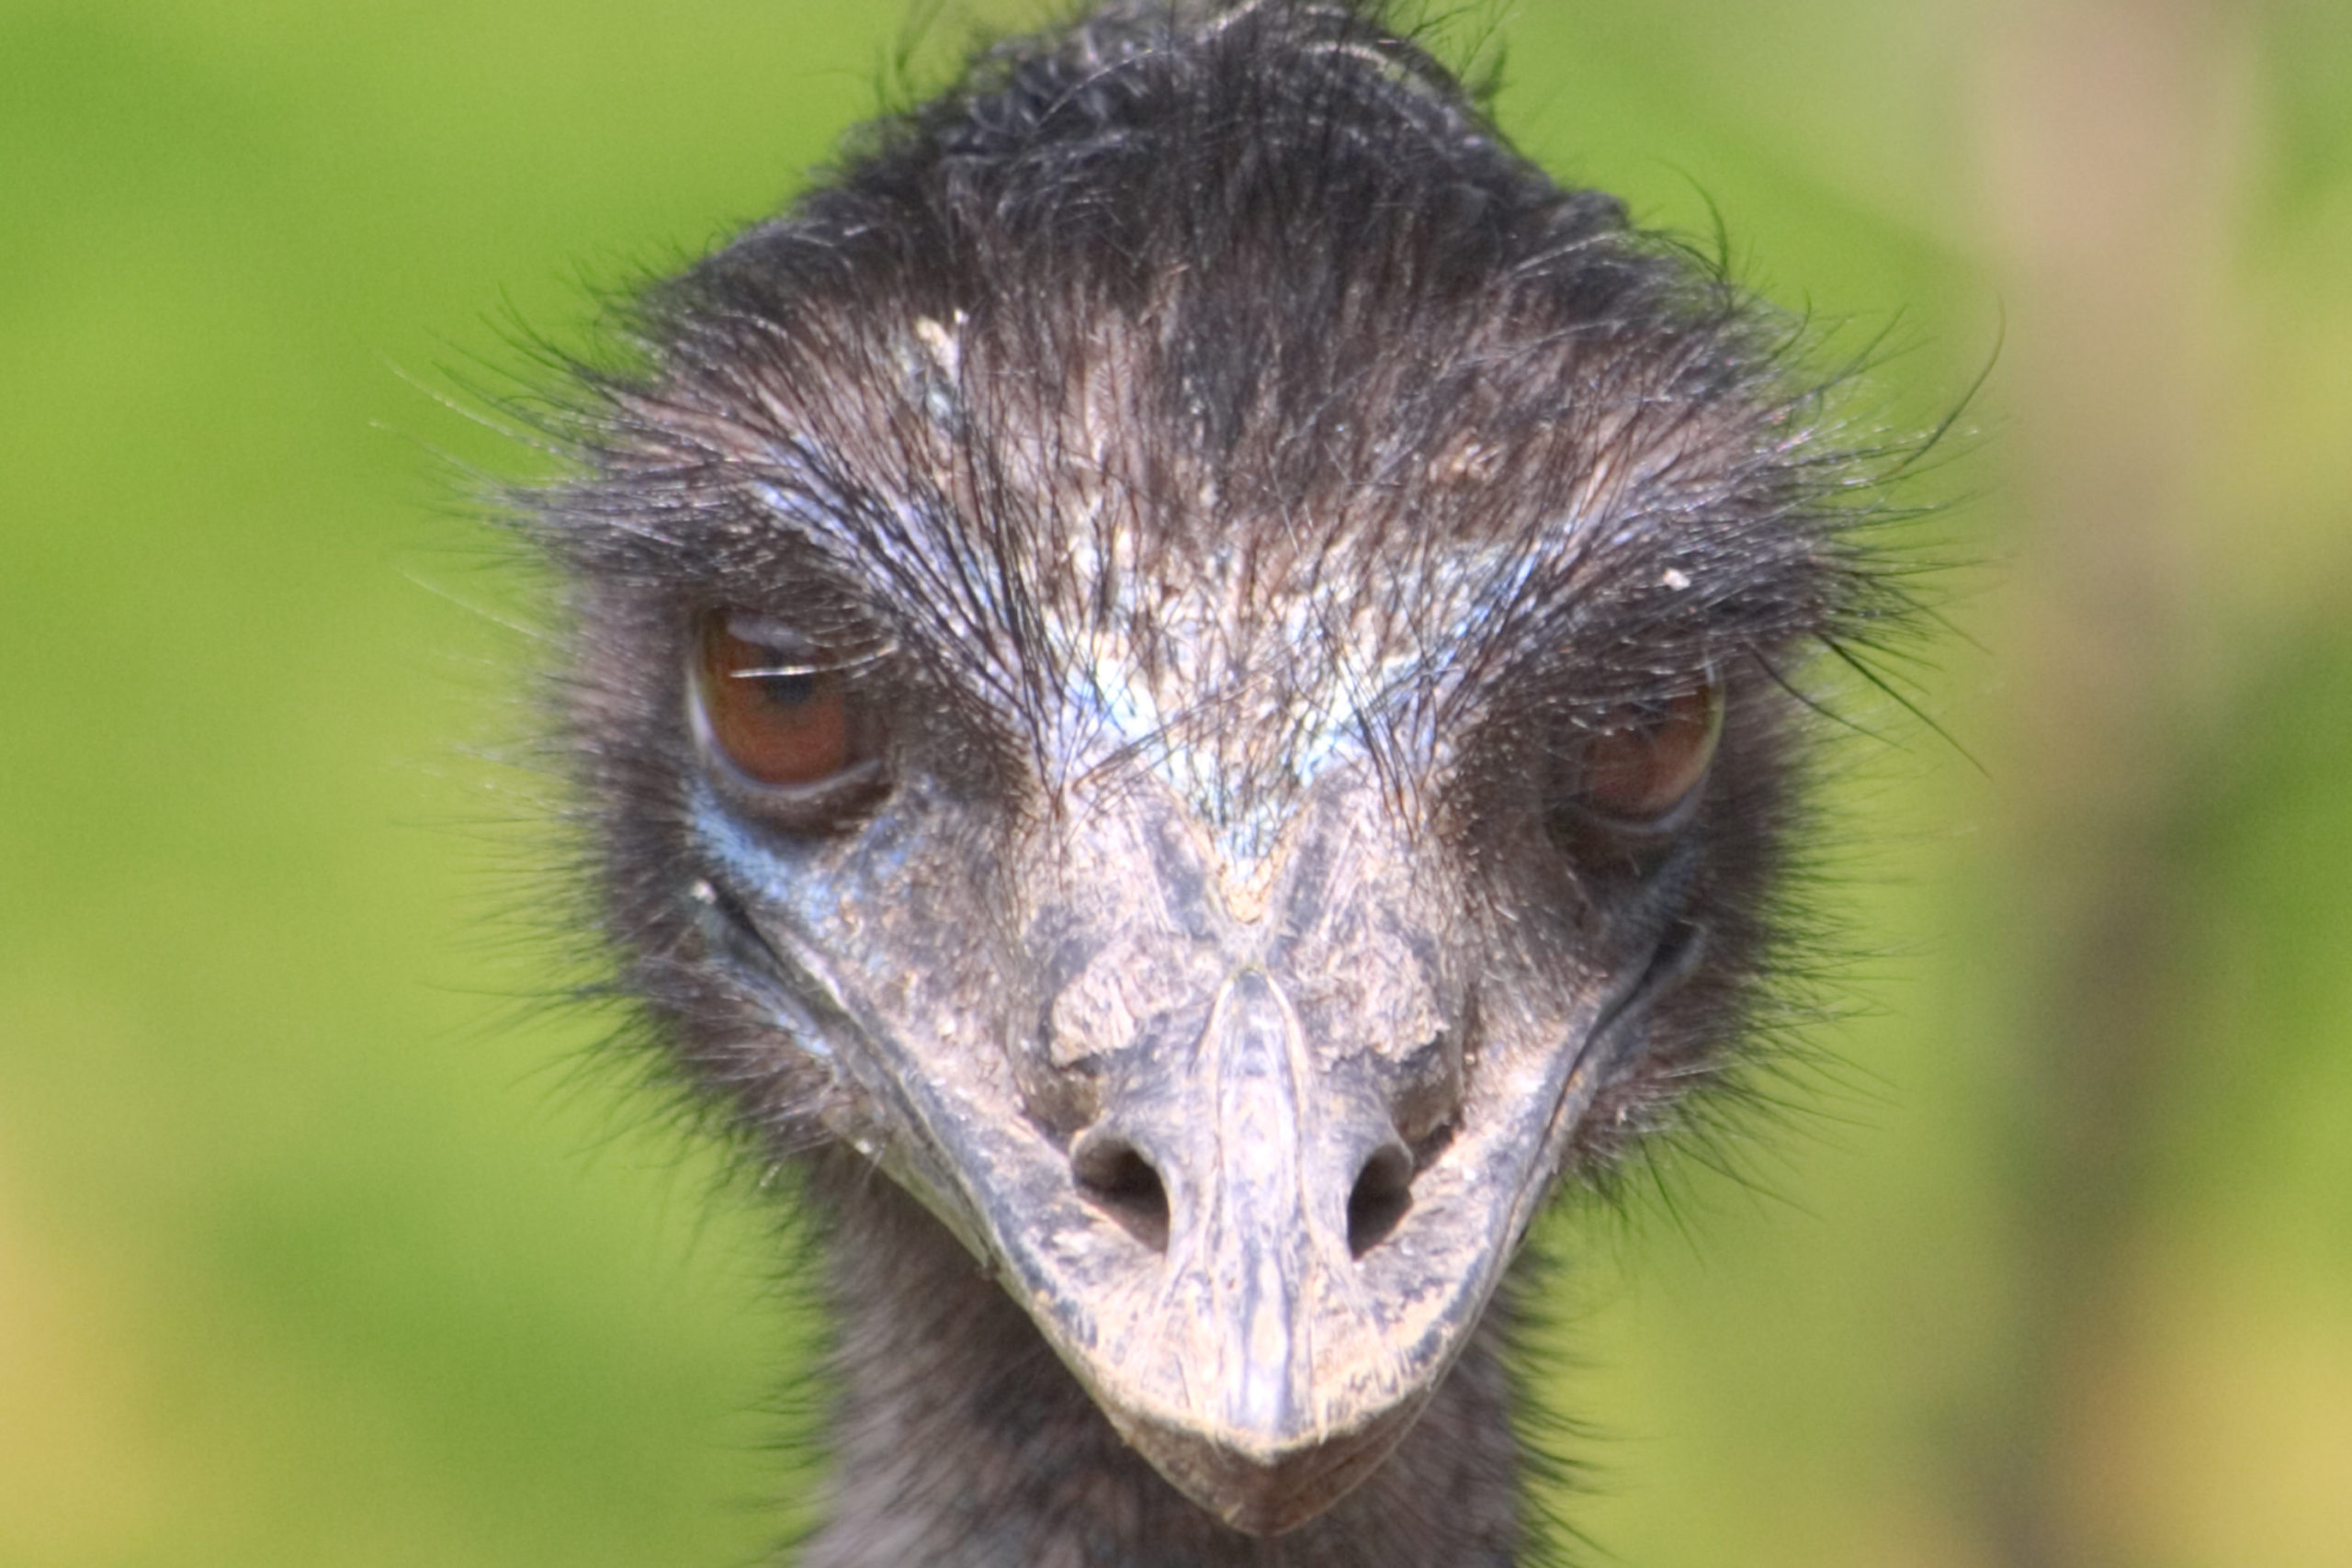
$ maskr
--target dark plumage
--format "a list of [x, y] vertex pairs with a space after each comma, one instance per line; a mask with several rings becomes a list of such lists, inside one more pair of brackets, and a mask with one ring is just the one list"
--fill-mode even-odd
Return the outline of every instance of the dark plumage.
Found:
[[586, 377], [581, 478], [538, 500], [534, 525], [571, 585], [570, 725], [610, 945], [676, 1060], [775, 1159], [799, 1163], [828, 1233], [841, 1381], [830, 1516], [804, 1559], [817, 1564], [1507, 1564], [1529, 1549], [1495, 1292], [1559, 1173], [1593, 1170], [1729, 1059], [1774, 960], [1775, 905], [1806, 713], [1788, 673], [1812, 647], [1863, 634], [1899, 605], [1855, 537], [1857, 465], [1825, 438], [1817, 389], [1789, 369], [1790, 328], [1682, 250], [1632, 230], [1612, 198], [1559, 188], [1510, 149], [1451, 76], [1369, 8], [1269, 0], [1258, 5], [1118, 4], [1066, 31], [995, 49], [941, 100], [865, 130], [831, 181], [640, 300], [638, 369]]

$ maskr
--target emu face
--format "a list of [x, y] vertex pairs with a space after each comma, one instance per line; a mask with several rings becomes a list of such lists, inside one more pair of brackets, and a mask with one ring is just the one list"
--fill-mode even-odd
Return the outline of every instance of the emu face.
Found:
[[1808, 396], [1783, 383], [1775, 326], [1685, 255], [1629, 231], [1613, 202], [1559, 189], [1513, 154], [1427, 58], [1340, 7], [1268, 4], [1212, 18], [1141, 6], [990, 64], [944, 101], [876, 134], [837, 181], [651, 295], [639, 324], [647, 367], [596, 383], [588, 478], [546, 502], [543, 530], [575, 587], [574, 728], [596, 817], [611, 934], [685, 1063], [779, 1153], [846, 1145], [914, 1194], [998, 1276], [1121, 1433], [1190, 1497], [1245, 1530], [1281, 1531], [1322, 1510], [1378, 1464], [1446, 1375], [1560, 1173], [1601, 1157], [1721, 1058], [1760, 967], [1797, 712], [1781, 671], [1865, 610], [1870, 581], [1842, 536]]

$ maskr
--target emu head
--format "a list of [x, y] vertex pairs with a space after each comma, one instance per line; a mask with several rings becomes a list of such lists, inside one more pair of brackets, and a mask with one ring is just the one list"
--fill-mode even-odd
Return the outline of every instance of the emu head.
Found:
[[1137, 4], [980, 64], [947, 98], [871, 131], [832, 182], [650, 294], [634, 321], [639, 367], [590, 378], [583, 479], [540, 500], [537, 525], [570, 581], [577, 634], [566, 675], [612, 940], [680, 1059], [778, 1155], [846, 1148], [905, 1186], [997, 1276], [1122, 1434], [1183, 1492], [1241, 1529], [1274, 1532], [1314, 1516], [1379, 1463], [1447, 1373], [1558, 1179], [1602, 1159], [1724, 1058], [1764, 971], [1802, 711], [1783, 671], [1871, 614], [1878, 591], [1836, 498], [1849, 468], [1820, 443], [1815, 394], [1785, 372], [1786, 331], [1687, 254], [1633, 231], [1611, 199], [1561, 189], [1508, 149], [1451, 77], [1371, 17], [1338, 5], [1268, 3], [1228, 10]]

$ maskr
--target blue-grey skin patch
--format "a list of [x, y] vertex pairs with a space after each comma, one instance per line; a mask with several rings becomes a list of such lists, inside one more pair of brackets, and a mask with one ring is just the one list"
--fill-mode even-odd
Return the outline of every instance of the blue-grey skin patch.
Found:
[[707, 776], [695, 781], [690, 813], [695, 833], [728, 887], [757, 907], [763, 930], [752, 953], [739, 952], [744, 941], [705, 883], [695, 888], [715, 951], [736, 953], [738, 971], [774, 1012], [786, 1033], [809, 1055], [831, 1061], [835, 1054], [820, 1013], [845, 1022], [852, 1014], [838, 978], [811, 966], [825, 950], [823, 936], [852, 924], [876, 886], [904, 889], [912, 838], [902, 812], [888, 807], [873, 819], [854, 860], [842, 870], [841, 846], [831, 840], [794, 841], [752, 829]]
[[786, 915], [802, 935], [831, 930], [851, 900], [867, 895], [876, 885], [890, 885], [904, 874], [912, 849], [903, 813], [887, 807], [865, 824], [859, 838], [854, 875], [842, 875], [834, 868], [843, 859], [834, 840], [814, 839], [804, 841], [764, 834], [752, 829], [707, 777], [695, 781], [690, 816], [696, 836], [726, 872], [729, 885], [754, 897], [767, 913]]

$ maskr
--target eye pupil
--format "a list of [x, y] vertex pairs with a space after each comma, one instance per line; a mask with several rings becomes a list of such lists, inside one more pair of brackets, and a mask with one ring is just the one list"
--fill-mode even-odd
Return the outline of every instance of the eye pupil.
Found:
[[782, 706], [798, 706], [817, 697], [819, 687], [818, 678], [812, 671], [782, 675], [768, 675], [756, 678], [762, 696], [769, 703]]

